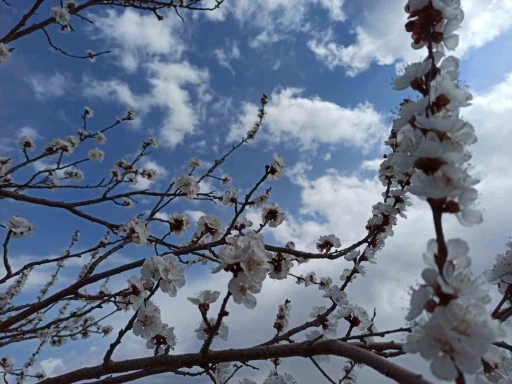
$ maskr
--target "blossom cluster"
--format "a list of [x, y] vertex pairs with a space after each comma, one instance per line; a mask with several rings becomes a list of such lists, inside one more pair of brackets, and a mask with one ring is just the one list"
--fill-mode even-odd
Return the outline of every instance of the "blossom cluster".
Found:
[[271, 266], [268, 261], [264, 240], [262, 235], [253, 231], [249, 231], [242, 236], [230, 237], [227, 238], [228, 245], [224, 246], [219, 253], [220, 265], [211, 271], [216, 273], [222, 270], [233, 272], [233, 276], [228, 285], [229, 292], [233, 295], [234, 302], [238, 304], [244, 304], [247, 308], [252, 309], [256, 306], [257, 301], [254, 295], [261, 291], [262, 284], [271, 268]]
[[[433, 210], [436, 232], [442, 231], [441, 214], [454, 214], [462, 225], [469, 226], [482, 222], [482, 214], [473, 207], [478, 195], [474, 185], [478, 182], [468, 174], [465, 164], [471, 157], [467, 147], [477, 141], [472, 125], [459, 117], [459, 109], [468, 105], [472, 98], [471, 94], [464, 90], [458, 81], [459, 71], [459, 60], [452, 56], [446, 56], [445, 51], [456, 49], [459, 37], [455, 33], [465, 16], [458, 0], [409, 0], [405, 8], [409, 20], [405, 26], [407, 32], [411, 33], [413, 49], [428, 48], [428, 56], [424, 61], [407, 66], [402, 76], [395, 81], [394, 88], [400, 90], [410, 87], [422, 95], [417, 101], [407, 100], [401, 106], [400, 117], [393, 122], [394, 137], [392, 138], [395, 151], [387, 157], [386, 164], [392, 170], [410, 176], [409, 192], [428, 202]], [[501, 323], [491, 317], [484, 306], [492, 300], [469, 270], [471, 264], [467, 243], [460, 239], [445, 240], [439, 237], [429, 241], [424, 259], [428, 267], [421, 274], [425, 283], [413, 291], [411, 298], [411, 308], [406, 319], [414, 322], [413, 331], [407, 338], [403, 348], [405, 352], [418, 353], [431, 362], [431, 369], [435, 376], [443, 380], [454, 380], [466, 373], [473, 374], [482, 369], [482, 361], [491, 364], [497, 363], [497, 349], [492, 343], [505, 337]]]
[[151, 293], [156, 288], [154, 284], [159, 284], [159, 288], [173, 298], [177, 295], [177, 291], [185, 285], [184, 266], [178, 262], [174, 255], [168, 255], [164, 256], [154, 256], [145, 260], [141, 270], [141, 277], [133, 276], [127, 280], [128, 288], [126, 294], [120, 298], [136, 312], [136, 320], [133, 326], [133, 333], [138, 336], [146, 340], [146, 345], [148, 349], [154, 350], [156, 354], [168, 353], [173, 350], [176, 344], [176, 337], [174, 333], [174, 328], [162, 322], [161, 313], [160, 309], [150, 298]]

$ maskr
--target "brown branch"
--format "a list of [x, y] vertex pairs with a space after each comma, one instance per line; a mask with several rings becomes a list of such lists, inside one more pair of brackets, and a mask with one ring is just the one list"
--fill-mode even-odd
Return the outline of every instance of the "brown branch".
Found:
[[170, 372], [182, 376], [186, 376], [195, 377], [200, 376], [205, 374], [205, 371], [195, 372], [186, 372], [174, 370], [170, 370], [165, 367], [163, 367], [156, 369], [145, 369], [135, 372], [123, 375], [112, 377], [110, 377], [96, 381], [85, 383], [86, 384], [119, 384], [129, 382], [145, 377]]
[[[24, 311], [10, 317], [0, 323], [0, 332], [5, 332], [12, 326], [54, 303], [63, 299], [68, 296], [73, 294], [85, 286], [117, 274], [142, 266], [144, 259], [136, 262], [130, 263], [123, 266], [90, 276], [81, 279], [70, 286], [39, 302], [35, 303]], [[121, 249], [120, 244], [107, 252], [109, 253], [114, 253]]]
[[120, 226], [106, 221], [87, 214], [75, 208], [71, 205], [67, 203], [48, 200], [46, 199], [38, 198], [4, 190], [0, 190], [0, 196], [3, 197], [10, 198], [14, 200], [27, 202], [29, 203], [51, 207], [64, 209], [78, 216], [88, 220], [92, 222], [100, 224], [106, 227], [111, 230], [115, 229]]
[[201, 348], [200, 353], [204, 355], [207, 354], [215, 336], [219, 329], [222, 323], [223, 318], [229, 315], [229, 312], [226, 311], [226, 307], [229, 300], [232, 294], [228, 290], [228, 292], [224, 298], [220, 309], [218, 315], [216, 322], [210, 329], [209, 327], [209, 333], [207, 338]]
[[[137, 370], [152, 369], [165, 369], [169, 371], [185, 367], [203, 366], [207, 364], [215, 364], [226, 362], [264, 360], [275, 358], [300, 357], [312, 357], [318, 355], [334, 355], [344, 357], [368, 366], [399, 383], [406, 384], [431, 384], [420, 375], [410, 371], [366, 349], [363, 343], [343, 343], [336, 340], [322, 340], [312, 345], [308, 342], [241, 349], [233, 349], [209, 352], [206, 356], [200, 353], [179, 355], [165, 355], [154, 357], [135, 359], [112, 363], [107, 366], [101, 365], [81, 369], [41, 381], [40, 384], [69, 384], [79, 381], [92, 379], [107, 375]], [[373, 347], [380, 349], [385, 349], [386, 343], [373, 343]]]
[[66, 51], [61, 48], [56, 46], [52, 41], [48, 33], [45, 28], [41, 28], [44, 33], [46, 37], [48, 44], [55, 50], [59, 52], [68, 57], [80, 59], [92, 59], [98, 56], [108, 53], [112, 52], [110, 51], [104, 51], [97, 53], [91, 53], [90, 55], [86, 55], [80, 56], [67, 53]]
[[4, 42], [9, 42], [12, 35], [13, 36], [20, 28], [24, 27], [29, 18], [33, 16], [37, 10], [42, 4], [45, 0], [36, 0], [34, 4], [31, 8], [22, 18], [22, 19], [0, 40]]
[[505, 303], [510, 297], [512, 293], [512, 286], [509, 285], [506, 290], [502, 298], [494, 310], [492, 311], [491, 316], [494, 318], [499, 318], [500, 310]]
[[[122, 339], [128, 331], [132, 329], [135, 322], [138, 314], [138, 310], [136, 310], [134, 314], [124, 328], [120, 330], [116, 339], [113, 343], [111, 343], [109, 348], [106, 353], [103, 359], [104, 366], [111, 363], [111, 358], [115, 350], [119, 344], [121, 344]], [[160, 286], [160, 282], [158, 282], [152, 290], [150, 294], [144, 301], [147, 302], [158, 290]]]
[[512, 352], [512, 345], [509, 344], [505, 342], [494, 342], [496, 343], [492, 343], [496, 346], [507, 350]]
[[12, 274], [12, 268], [9, 262], [8, 257], [8, 245], [13, 233], [9, 228], [7, 235], [3, 244], [3, 260], [6, 271], [6, 278], [8, 278], [13, 275]]
[[386, 331], [369, 333], [365, 334], [350, 336], [339, 339], [340, 341], [359, 340], [370, 337], [383, 337], [389, 334], [402, 332], [406, 332], [408, 333], [412, 332], [412, 328], [410, 327], [402, 327], [400, 328]]
[[336, 384], [336, 383], [327, 373], [312, 356], [309, 359], [315, 366], [324, 377], [332, 384]]

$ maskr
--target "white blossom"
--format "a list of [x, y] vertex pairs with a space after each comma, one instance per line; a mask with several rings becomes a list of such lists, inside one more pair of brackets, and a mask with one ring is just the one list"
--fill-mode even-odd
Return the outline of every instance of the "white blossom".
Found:
[[459, 370], [465, 373], [474, 374], [481, 368], [481, 358], [489, 359], [489, 354], [492, 350], [492, 343], [505, 336], [499, 321], [491, 319], [485, 308], [476, 304], [470, 305], [464, 304], [457, 300], [453, 300], [446, 306], [437, 306], [429, 320], [413, 328], [413, 332], [407, 336], [407, 340], [403, 347], [404, 351], [410, 353], [419, 353], [426, 359], [431, 361], [431, 369], [435, 376], [443, 380], [455, 380]]
[[178, 261], [176, 256], [172, 255], [166, 255], [161, 257], [161, 261], [158, 266], [159, 268], [159, 273], [162, 280], [160, 280], [160, 288], [163, 292], [168, 293], [171, 297], [175, 297], [177, 294], [177, 290], [182, 288], [185, 284], [185, 279], [184, 274], [185, 266]]
[[148, 295], [148, 292], [144, 289], [143, 284], [139, 277], [135, 276], [131, 276], [127, 281], [128, 285], [128, 289], [130, 294], [128, 297], [131, 303], [134, 310], [138, 309], [142, 304], [144, 300]]
[[20, 238], [31, 235], [36, 229], [34, 225], [29, 222], [24, 218], [20, 216], [13, 216], [10, 220], [3, 223], [4, 226], [12, 232], [12, 238]]
[[229, 377], [232, 371], [232, 367], [231, 363], [219, 363], [216, 368], [214, 373], [215, 383], [223, 384]]
[[5, 174], [9, 169], [11, 165], [11, 159], [9, 158], [4, 157], [0, 156], [0, 177], [5, 175]]
[[[94, 51], [90, 50], [86, 50], [88, 58], [88, 60], [92, 63], [94, 63], [96, 60], [97, 55]], [[90, 115], [89, 117], [91, 117]]]
[[89, 160], [94, 161], [102, 162], [104, 158], [104, 152], [98, 148], [93, 148], [95, 149], [91, 149], [88, 153], [88, 156]]
[[252, 202], [254, 205], [254, 206], [259, 208], [260, 207], [267, 203], [270, 198], [270, 190], [268, 190], [265, 194], [255, 197]]
[[218, 291], [205, 290], [205, 291], [200, 292], [197, 298], [193, 298], [189, 297], [187, 298], [191, 303], [200, 307], [202, 306], [205, 307], [205, 306], [213, 303], [216, 302], [220, 295], [220, 292]]
[[50, 16], [56, 19], [56, 22], [63, 26], [67, 26], [68, 25], [70, 21], [70, 17], [71, 17], [67, 9], [62, 7], [53, 7], [50, 12]]
[[22, 136], [19, 141], [19, 144], [22, 150], [28, 150], [33, 151], [37, 148], [33, 139], [27, 136]]
[[283, 158], [279, 156], [275, 153], [273, 156], [273, 161], [271, 166], [269, 170], [269, 174], [268, 178], [271, 180], [277, 180], [281, 179], [284, 175], [284, 169], [286, 168], [286, 164]]
[[167, 324], [163, 324], [161, 330], [154, 336], [147, 340], [146, 345], [147, 349], [156, 350], [157, 355], [165, 352], [166, 348], [173, 350], [177, 343], [176, 336], [174, 332], [174, 327], [170, 327], [169, 328]]
[[137, 319], [133, 326], [133, 332], [136, 336], [140, 336], [144, 339], [149, 340], [153, 337], [158, 334], [162, 331], [163, 325], [161, 319], [161, 313], [159, 308], [150, 300], [146, 301], [139, 308], [137, 314]]
[[245, 307], [249, 309], [254, 309], [257, 303], [256, 297], [252, 294], [259, 293], [261, 290], [261, 284], [255, 284], [249, 280], [245, 273], [239, 273], [237, 277], [233, 277], [228, 284], [228, 290], [232, 293], [233, 297], [233, 301], [238, 304], [244, 304]]
[[223, 196], [222, 201], [223, 204], [228, 206], [232, 206], [236, 204], [237, 203], [238, 195], [238, 190], [232, 189], [228, 189]]
[[0, 43], [0, 65], [2, 64], [11, 56], [11, 52], [7, 45], [3, 43]]
[[158, 281], [160, 278], [160, 271], [161, 265], [163, 261], [161, 256], [155, 256], [146, 258], [141, 269], [141, 275], [144, 280], [151, 280]]
[[200, 159], [196, 157], [190, 160], [189, 165], [190, 167], [197, 168], [202, 166], [202, 163]]
[[145, 169], [141, 172], [141, 176], [149, 181], [155, 181], [158, 173], [157, 172], [155, 169]]
[[271, 270], [271, 265], [268, 263], [263, 236], [252, 231], [250, 231], [241, 237], [233, 238], [230, 244], [223, 247], [219, 253], [219, 257], [222, 262], [218, 267], [212, 270], [213, 273], [219, 272], [229, 265], [235, 264], [239, 263], [242, 269], [250, 281], [255, 284], [261, 284], [265, 279], [268, 271]]
[[200, 190], [200, 186], [197, 181], [196, 179], [191, 176], [180, 176], [176, 181], [176, 187], [180, 189], [186, 195], [187, 199], [191, 200], [195, 198], [196, 197]]
[[103, 144], [107, 141], [106, 137], [103, 133], [99, 132], [98, 132], [96, 136], [96, 140], [98, 144]]
[[14, 368], [14, 366], [12, 361], [10, 357], [2, 357], [4, 358], [0, 359], [0, 365], [4, 370], [4, 371], [9, 373], [10, 371], [11, 373]]
[[289, 373], [279, 374], [275, 370], [271, 371], [269, 375], [263, 383], [264, 384], [297, 384], [297, 382]]
[[211, 236], [213, 242], [220, 239], [224, 233], [224, 227], [220, 218], [216, 216], [209, 215], [205, 215], [200, 217], [198, 221], [198, 227], [195, 234], [195, 238], [201, 239], [201, 243], [205, 241]]
[[269, 226], [274, 228], [280, 225], [285, 219], [285, 214], [282, 208], [276, 203], [274, 203], [262, 209], [262, 219], [264, 223], [268, 223]]
[[[196, 337], [200, 340], [205, 340], [208, 336], [210, 332], [209, 328], [203, 320], [199, 326], [195, 331], [196, 333]], [[229, 329], [227, 325], [222, 322], [217, 332], [215, 333], [214, 338], [219, 337], [222, 341], [227, 341], [228, 337]], [[212, 327], [216, 322], [216, 318], [212, 318], [207, 319]]]
[[44, 151], [49, 154], [53, 156], [57, 155], [59, 151], [60, 152], [64, 153], [65, 155], [69, 155], [73, 153], [75, 149], [76, 144], [74, 144], [70, 140], [54, 139], [45, 147]]
[[284, 304], [279, 305], [275, 323], [273, 327], [278, 331], [278, 333], [284, 332], [288, 329], [290, 320], [291, 302], [287, 299]]
[[358, 260], [356, 259], [360, 256], [360, 252], [359, 250], [355, 250], [350, 252], [344, 256], [344, 259], [348, 261], [353, 261]]
[[348, 304], [347, 292], [341, 290], [341, 289], [338, 285], [334, 285], [324, 291], [323, 297], [330, 298], [337, 304], [340, 305], [344, 305]]
[[64, 172], [64, 177], [68, 179], [76, 181], [80, 181], [84, 180], [84, 176], [85, 178], [83, 171], [80, 170], [75, 168], [71, 168], [73, 169], [66, 169]]
[[240, 231], [244, 229], [249, 228], [253, 226], [253, 222], [245, 217], [240, 217], [242, 218], [238, 218], [235, 224], [235, 229], [240, 230]]
[[[446, 261], [454, 265], [456, 269], [462, 269], [471, 266], [471, 260], [469, 256], [469, 247], [465, 241], [459, 238], [451, 239], [446, 241], [446, 245], [448, 253]], [[433, 268], [438, 268], [434, 259], [434, 255], [438, 253], [438, 245], [436, 239], [430, 239], [427, 243], [427, 253], [423, 255], [423, 259], [425, 263], [429, 266]]]
[[127, 207], [127, 208], [131, 208], [134, 204], [133, 198], [132, 200], [130, 197], [123, 197], [123, 205]]
[[496, 257], [496, 262], [492, 266], [492, 267], [484, 272], [485, 277], [490, 284], [496, 284], [500, 282], [508, 284], [512, 284], [512, 245], [509, 245], [510, 249], [503, 254], [498, 254]]
[[427, 59], [425, 61], [417, 63], [413, 63], [407, 66], [404, 70], [404, 74], [395, 80], [393, 86], [394, 90], [404, 90], [408, 88], [415, 80], [424, 76], [430, 69], [431, 65], [431, 61]]
[[132, 183], [133, 185], [137, 185], [138, 184], [138, 180], [136, 174], [132, 173], [133, 174], [128, 174], [126, 177], [126, 181]]
[[[94, 115], [94, 110], [91, 108], [87, 106], [85, 106], [84, 111], [84, 116], [87, 118], [92, 118]], [[102, 133], [98, 132], [98, 135], [103, 135]]]
[[448, 74], [441, 74], [434, 80], [433, 85], [430, 90], [430, 96], [432, 100], [436, 100], [437, 97], [442, 95], [448, 99], [448, 104], [444, 107], [451, 111], [455, 111], [459, 108], [469, 106], [472, 99], [472, 95], [464, 90], [458, 85], [454, 83]]
[[148, 143], [153, 147], [157, 148], [159, 146], [159, 142], [158, 142], [157, 138], [153, 137], [149, 137], [148, 139]]
[[411, 307], [408, 313], [405, 318], [408, 321], [414, 320], [416, 318], [423, 312], [428, 301], [432, 298], [433, 290], [429, 285], [423, 285], [412, 291], [410, 303]]
[[256, 382], [250, 379], [244, 378], [238, 382], [240, 383], [238, 384], [257, 384]]
[[337, 248], [341, 247], [341, 243], [339, 238], [332, 234], [329, 235], [323, 236], [322, 235], [319, 239], [316, 245], [317, 248], [319, 252], [330, 252], [332, 248]]
[[172, 213], [174, 214], [170, 214], [168, 219], [170, 223], [170, 230], [178, 236], [182, 235], [183, 233], [187, 231], [190, 226], [190, 220], [188, 216], [184, 214], [176, 213]]
[[291, 256], [287, 254], [267, 252], [269, 262], [271, 269], [269, 272], [269, 277], [273, 279], [282, 280], [287, 278], [289, 272], [293, 265], [292, 258]]
[[148, 239], [150, 235], [149, 229], [149, 223], [137, 217], [134, 217], [125, 222], [118, 230], [119, 233], [126, 233], [128, 239], [138, 245], [145, 245], [148, 243]]

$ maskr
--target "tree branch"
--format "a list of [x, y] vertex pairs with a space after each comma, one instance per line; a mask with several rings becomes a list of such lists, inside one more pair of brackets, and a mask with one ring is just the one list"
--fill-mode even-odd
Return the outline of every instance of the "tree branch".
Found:
[[[41, 381], [40, 384], [69, 384], [84, 380], [88, 380], [106, 375], [138, 370], [164, 369], [170, 371], [184, 367], [203, 366], [207, 364], [216, 364], [226, 362], [264, 360], [275, 358], [298, 357], [310, 357], [328, 354], [344, 357], [368, 366], [399, 383], [406, 384], [431, 384], [421, 375], [414, 373], [374, 353], [364, 349], [364, 343], [345, 343], [334, 340], [322, 340], [312, 345], [308, 342], [280, 345], [276, 345], [269, 347], [256, 347], [244, 349], [233, 349], [209, 352], [206, 356], [200, 353], [170, 356], [164, 355], [155, 357], [127, 360], [120, 362], [113, 362], [107, 366], [101, 365], [81, 369], [52, 378]], [[373, 348], [380, 349], [378, 343], [372, 343]], [[384, 348], [388, 343], [382, 343]]]

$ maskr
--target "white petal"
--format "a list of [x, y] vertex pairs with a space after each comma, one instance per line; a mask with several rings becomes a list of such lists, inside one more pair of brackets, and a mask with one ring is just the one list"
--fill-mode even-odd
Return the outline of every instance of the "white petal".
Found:
[[458, 220], [462, 225], [467, 226], [471, 226], [474, 224], [479, 224], [483, 222], [483, 217], [482, 213], [478, 210], [470, 209], [464, 209], [458, 214], [457, 215]]
[[426, 283], [430, 285], [434, 285], [436, 283], [438, 275], [438, 273], [435, 269], [429, 268], [426, 269], [422, 271], [422, 277]]
[[431, 292], [426, 286], [421, 286], [412, 293], [411, 298], [411, 306], [410, 310], [405, 319], [409, 322], [419, 316], [423, 311], [426, 303], [431, 297]]
[[220, 292], [218, 291], [213, 291], [210, 296], [210, 299], [209, 297], [208, 303], [213, 303], [219, 298], [220, 294]]
[[463, 207], [471, 205], [474, 201], [476, 201], [478, 197], [478, 193], [476, 189], [472, 188], [467, 188], [459, 197], [459, 204], [463, 206]]
[[501, 281], [502, 281], [508, 284], [512, 284], [512, 275], [508, 274], [509, 275], [505, 275], [501, 277]]
[[460, 21], [456, 19], [451, 19], [453, 20], [448, 20], [444, 27], [443, 31], [444, 35], [450, 35], [458, 29], [461, 23]]
[[255, 297], [255, 296], [250, 293], [247, 293], [245, 296], [244, 303], [245, 307], [249, 309], [253, 309], [256, 307], [257, 301]]
[[455, 34], [448, 36], [444, 37], [444, 40], [443, 40], [445, 47], [449, 50], [455, 50], [459, 44], [459, 36], [456, 34]]
[[455, 380], [458, 374], [457, 370], [454, 364], [449, 357], [445, 356], [440, 356], [433, 360], [431, 364], [431, 369], [435, 376], [440, 379], [450, 381]]

